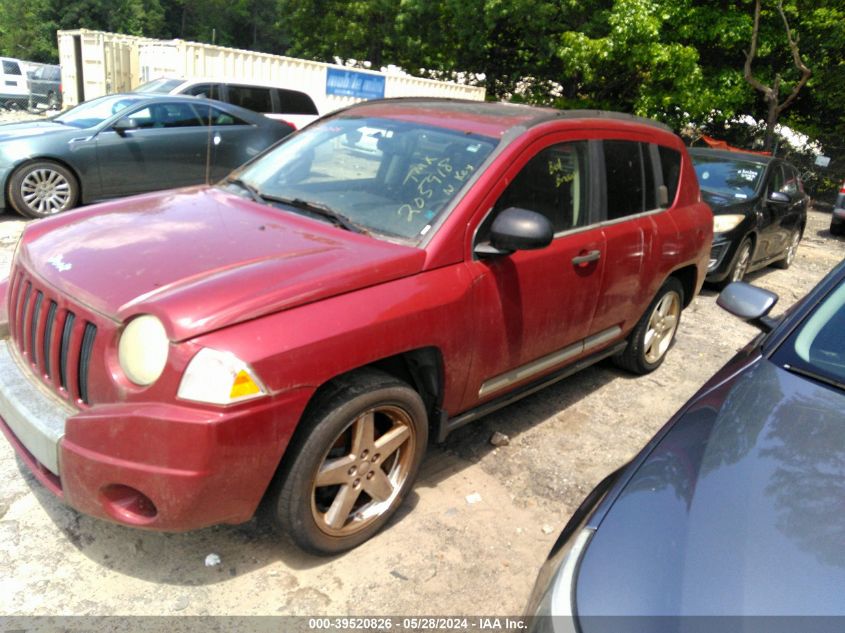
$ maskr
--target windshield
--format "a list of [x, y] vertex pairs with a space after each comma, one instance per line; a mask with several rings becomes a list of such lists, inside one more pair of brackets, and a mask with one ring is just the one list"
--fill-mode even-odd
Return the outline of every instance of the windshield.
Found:
[[125, 108], [142, 99], [140, 96], [134, 97], [123, 95], [111, 95], [84, 102], [54, 118], [55, 121], [78, 128], [87, 128], [95, 126], [110, 118]]
[[494, 139], [457, 131], [430, 127], [411, 122], [377, 118], [332, 118], [307, 128], [245, 168], [237, 177], [267, 199], [294, 200], [328, 208], [369, 232], [417, 241], [429, 231], [435, 220], [491, 153], [498, 142]]
[[143, 93], [154, 93], [167, 94], [185, 82], [180, 79], [174, 79], [160, 78], [142, 84], [133, 90], [134, 92]]
[[840, 282], [839, 286], [820, 302], [778, 351], [776, 360], [786, 367], [836, 385], [842, 388], [845, 383], [845, 309], [845, 282]]
[[720, 157], [691, 155], [694, 167], [701, 189], [706, 191], [739, 199], [744, 199], [754, 196], [758, 188], [765, 169], [765, 164], [743, 160], [736, 160]]

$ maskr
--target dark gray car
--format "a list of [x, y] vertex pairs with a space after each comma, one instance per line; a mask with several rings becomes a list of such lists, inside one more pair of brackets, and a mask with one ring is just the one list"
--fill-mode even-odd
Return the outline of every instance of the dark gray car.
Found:
[[49, 110], [56, 110], [61, 108], [62, 101], [61, 80], [61, 70], [60, 66], [54, 65], [43, 65], [28, 74], [27, 82], [30, 94], [29, 97], [29, 107], [34, 108], [40, 105], [46, 105]]
[[45, 217], [71, 208], [81, 203], [217, 180], [293, 131], [291, 126], [233, 105], [192, 97], [123, 94], [106, 96], [86, 102], [48, 120], [0, 125], [0, 209], [8, 205], [26, 217]]
[[[536, 632], [577, 626], [583, 633], [608, 630], [772, 630], [771, 619], [698, 620], [691, 616], [845, 616], [845, 335], [845, 265], [844, 261], [778, 323], [765, 316], [778, 298], [774, 294], [742, 283], [730, 284], [718, 299], [721, 306], [769, 331], [745, 347], [687, 403], [628, 466], [610, 476], [594, 490], [568, 524], [539, 575], [528, 613], [543, 616], [531, 622]], [[789, 624], [795, 630], [817, 630], [818, 619]]]

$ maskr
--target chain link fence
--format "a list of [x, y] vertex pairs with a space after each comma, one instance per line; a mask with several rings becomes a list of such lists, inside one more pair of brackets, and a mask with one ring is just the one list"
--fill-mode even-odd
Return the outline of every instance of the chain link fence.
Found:
[[[59, 66], [54, 65], [23, 63], [16, 60], [7, 60], [10, 64], [9, 70], [16, 70], [18, 75], [26, 75], [25, 85], [27, 89], [23, 90], [23, 82], [19, 82], [20, 87], [15, 94], [8, 94], [0, 99], [0, 121], [20, 120], [23, 114], [28, 114], [32, 116], [55, 114], [62, 109], [61, 71]], [[17, 68], [11, 67], [12, 61]]]

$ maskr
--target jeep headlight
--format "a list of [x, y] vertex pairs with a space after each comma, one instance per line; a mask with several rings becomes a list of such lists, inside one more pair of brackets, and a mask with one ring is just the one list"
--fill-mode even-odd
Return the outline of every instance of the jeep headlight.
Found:
[[118, 351], [119, 364], [124, 373], [131, 382], [141, 386], [147, 386], [155, 382], [160, 376], [166, 365], [170, 344], [164, 326], [157, 317], [150, 315], [142, 315], [131, 320], [126, 326], [119, 340]]
[[744, 214], [727, 214], [723, 215], [715, 214], [713, 222], [714, 226], [714, 233], [723, 233], [731, 230], [739, 225], [746, 217]]
[[212, 404], [227, 405], [266, 395], [267, 391], [262, 384], [251, 367], [231, 353], [204, 347], [192, 358], [182, 378], [178, 392], [178, 398]]

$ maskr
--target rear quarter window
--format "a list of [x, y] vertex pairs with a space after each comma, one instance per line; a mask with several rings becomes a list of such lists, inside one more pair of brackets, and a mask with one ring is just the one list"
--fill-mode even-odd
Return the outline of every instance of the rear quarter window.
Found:
[[676, 150], [663, 146], [658, 146], [663, 182], [667, 189], [669, 207], [674, 201], [677, 193], [680, 176], [681, 164], [681, 153]]
[[312, 99], [305, 93], [298, 91], [283, 89], [278, 89], [277, 91], [280, 102], [279, 114], [290, 114], [317, 115], [318, 111]]

